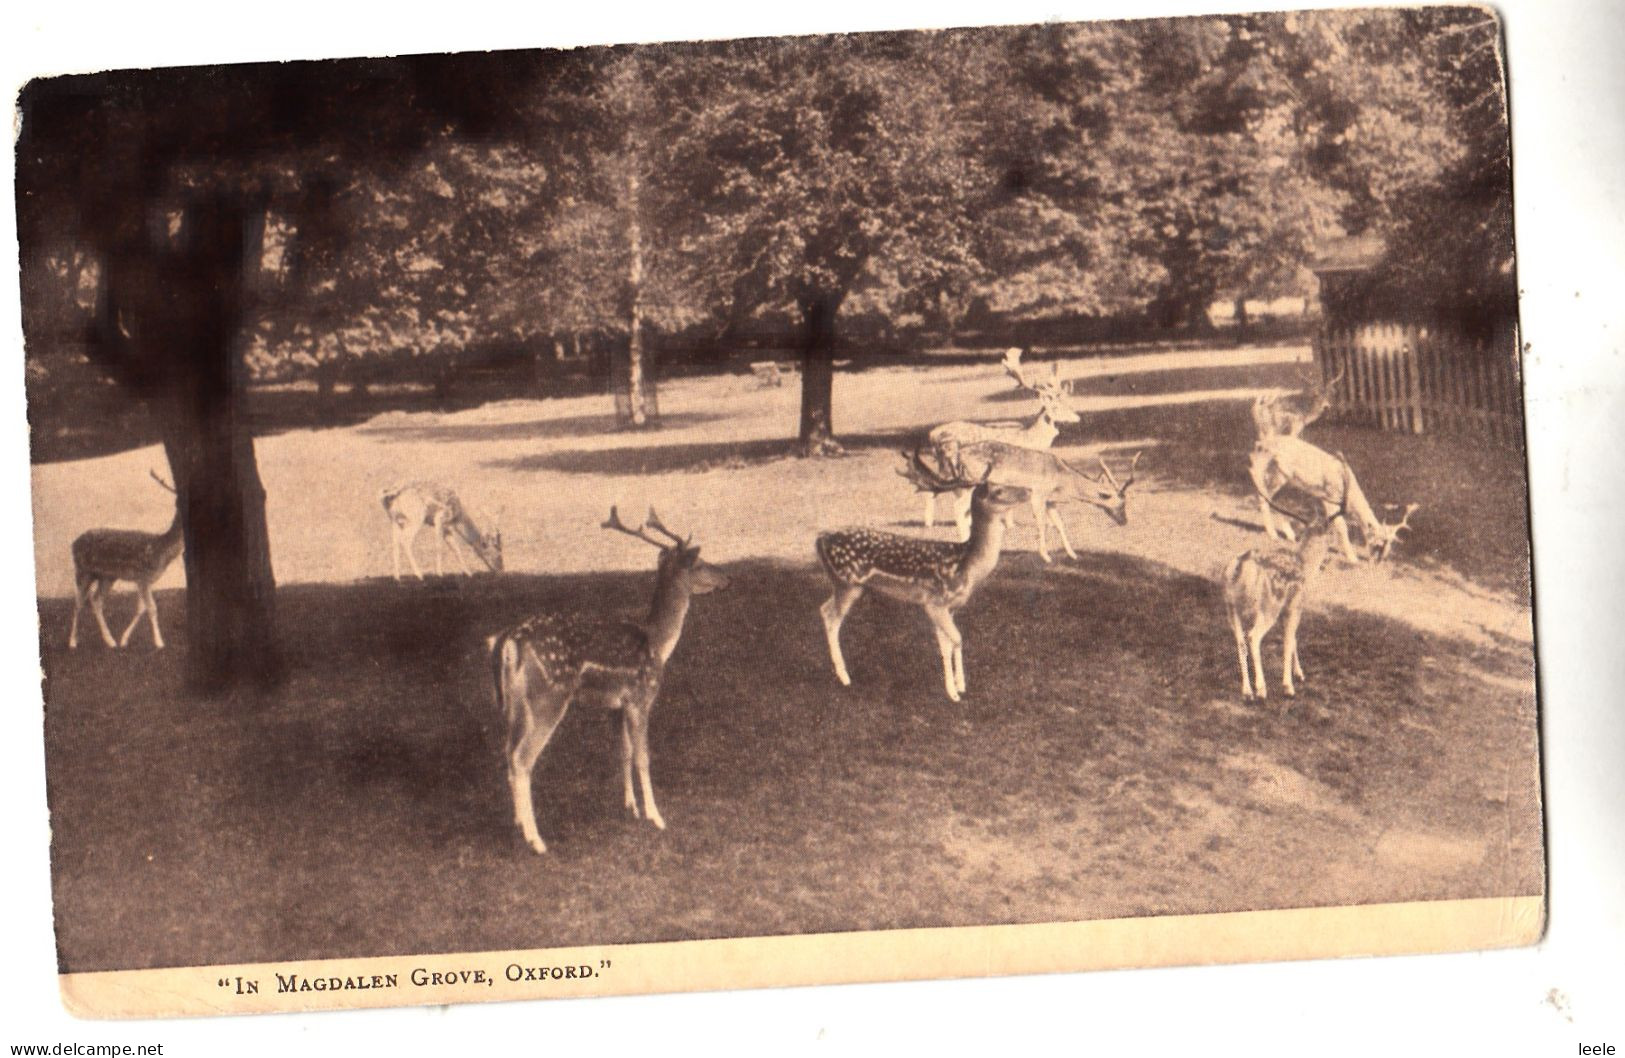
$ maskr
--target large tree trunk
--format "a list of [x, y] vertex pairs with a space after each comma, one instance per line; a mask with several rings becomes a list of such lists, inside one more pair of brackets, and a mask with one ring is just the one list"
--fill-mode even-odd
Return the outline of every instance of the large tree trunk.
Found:
[[803, 322], [802, 379], [799, 440], [804, 454], [810, 456], [839, 454], [842, 450], [833, 433], [832, 400], [835, 335], [834, 325], [840, 302], [840, 297], [820, 296], [806, 300], [801, 307]]
[[243, 282], [245, 265], [258, 254], [257, 242], [248, 236], [254, 220], [246, 206], [212, 198], [187, 208], [179, 246], [161, 245], [140, 237], [128, 238], [109, 257], [99, 351], [121, 366], [127, 383], [164, 413], [163, 435], [183, 517], [187, 589], [185, 674], [188, 688], [205, 694], [273, 683], [282, 674], [275, 619], [274, 582], [265, 516], [265, 498], [242, 405], [241, 361], [235, 344], [244, 319]]

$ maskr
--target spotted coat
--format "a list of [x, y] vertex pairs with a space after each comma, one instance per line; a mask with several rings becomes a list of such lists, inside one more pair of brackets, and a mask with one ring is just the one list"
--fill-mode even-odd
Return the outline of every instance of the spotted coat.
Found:
[[871, 529], [857, 528], [821, 534], [815, 541], [817, 555], [833, 580], [845, 584], [866, 585], [876, 578], [915, 583], [928, 579], [944, 592], [951, 592], [963, 585], [969, 548], [965, 544], [924, 540]]
[[566, 692], [574, 701], [614, 710], [651, 701], [658, 692], [663, 669], [642, 622], [629, 618], [572, 614], [548, 614], [533, 616], [492, 639], [493, 665], [500, 667], [505, 644], [512, 643], [518, 648], [520, 663], [538, 666], [545, 685]]

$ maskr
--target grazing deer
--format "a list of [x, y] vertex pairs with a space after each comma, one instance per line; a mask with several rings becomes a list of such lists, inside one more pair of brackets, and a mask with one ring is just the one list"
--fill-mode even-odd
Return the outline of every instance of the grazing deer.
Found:
[[1346, 459], [1341, 454], [1333, 455], [1296, 437], [1278, 435], [1260, 439], [1253, 448], [1249, 468], [1268, 535], [1294, 539], [1289, 523], [1283, 533], [1272, 515], [1273, 498], [1289, 484], [1317, 500], [1328, 517], [1332, 516], [1343, 556], [1352, 563], [1360, 560], [1349, 539], [1345, 511], [1359, 522], [1368, 556], [1376, 563], [1383, 560], [1419, 505], [1407, 505], [1399, 523], [1388, 525], [1378, 520]]
[[[728, 577], [699, 558], [699, 548], [663, 526], [652, 508], [644, 526], [634, 530], [623, 525], [614, 506], [602, 527], [631, 535], [660, 549], [653, 600], [645, 620], [568, 613], [538, 615], [488, 639], [497, 701], [505, 717], [507, 768], [516, 822], [529, 846], [538, 853], [547, 852], [536, 826], [531, 787], [533, 767], [573, 701], [622, 712], [621, 749], [624, 803], [635, 819], [640, 816], [631, 776], [635, 762], [642, 791], [643, 817], [661, 830], [666, 825], [654, 799], [649, 770], [648, 726], [666, 664], [680, 639], [692, 596], [727, 587]], [[647, 529], [668, 537], [670, 544], [648, 536]]]
[[[182, 515], [177, 495], [175, 514], [168, 528], [159, 534], [131, 530], [93, 529], [83, 533], [72, 542], [71, 551], [75, 573], [76, 595], [68, 645], [71, 650], [77, 648], [77, 629], [82, 608], [88, 603], [107, 647], [125, 647], [143, 614], [149, 615], [155, 649], [164, 649], [152, 585], [170, 566], [182, 550]], [[106, 622], [103, 605], [106, 594], [119, 580], [134, 583], [138, 602], [136, 613], [116, 643]], [[148, 471], [159, 485], [174, 494], [176, 490], [154, 472]]]
[[1234, 636], [1240, 665], [1243, 701], [1253, 699], [1253, 685], [1249, 678], [1249, 657], [1256, 680], [1257, 699], [1264, 700], [1268, 694], [1261, 654], [1262, 639], [1283, 616], [1282, 679], [1285, 696], [1295, 697], [1294, 679], [1305, 678], [1298, 652], [1297, 631], [1305, 601], [1330, 552], [1333, 522], [1341, 509], [1314, 520], [1279, 507], [1281, 513], [1304, 523], [1306, 530], [1295, 554], [1276, 549], [1251, 549], [1234, 558], [1223, 571], [1223, 587], [1229, 623]]
[[[936, 426], [926, 438], [931, 446], [947, 453], [962, 445], [986, 441], [999, 441], [1035, 450], [1049, 449], [1059, 433], [1058, 423], [1077, 423], [1082, 420], [1069, 403], [1068, 394], [1059, 377], [1059, 362], [1053, 365], [1051, 379], [1031, 383], [1021, 364], [1021, 349], [1013, 348], [1007, 350], [1001, 364], [1022, 390], [1036, 395], [1040, 402], [1039, 408], [1031, 418], [1015, 423], [981, 423], [957, 421]], [[925, 488], [923, 525], [930, 527], [934, 525], [937, 492]], [[968, 505], [969, 489], [955, 496], [956, 505]]]
[[[844, 686], [851, 683], [838, 640], [841, 624], [865, 590], [872, 588], [884, 595], [921, 606], [932, 623], [940, 650], [947, 696], [956, 703], [966, 690], [961, 634], [952, 617], [997, 566], [1006, 530], [1003, 514], [1028, 499], [1024, 490], [983, 481], [972, 488], [972, 527], [969, 540], [963, 543], [923, 540], [875, 530], [854, 529], [823, 533], [816, 538], [815, 550], [833, 585], [832, 595], [820, 608], [836, 676]], [[957, 462], [951, 476], [927, 466], [920, 450], [911, 455], [906, 477], [941, 491], [958, 491], [971, 484]]]
[[[1077, 559], [1056, 504], [1077, 501], [1099, 507], [1119, 526], [1127, 523], [1126, 490], [1135, 480], [1134, 471], [1141, 454], [1137, 452], [1130, 463], [1127, 480], [1120, 483], [1102, 458], [1099, 462], [1101, 477], [1092, 477], [1054, 453], [1026, 449], [993, 440], [960, 447], [958, 455], [968, 476], [1026, 489], [1038, 530], [1038, 552], [1045, 564], [1052, 561], [1047, 548], [1046, 518], [1055, 525], [1068, 557]], [[962, 539], [968, 539], [971, 528], [967, 502], [956, 503], [955, 516]]]
[[1251, 410], [1257, 438], [1261, 440], [1273, 436], [1300, 436], [1306, 426], [1318, 420], [1330, 406], [1332, 393], [1343, 377], [1346, 367], [1340, 367], [1337, 375], [1330, 380], [1316, 383], [1306, 377], [1309, 388], [1298, 392], [1276, 395], [1261, 395], [1255, 401]]
[[385, 489], [380, 493], [380, 500], [392, 526], [392, 559], [394, 580], [401, 580], [400, 554], [404, 551], [417, 578], [425, 579], [414, 554], [415, 542], [425, 526], [432, 526], [436, 534], [435, 573], [443, 576], [443, 551], [450, 550], [467, 575], [472, 575], [472, 570], [460, 552], [450, 541], [455, 533], [491, 571], [500, 573], [503, 569], [501, 531], [495, 528], [488, 534], [483, 532], [468, 513], [453, 490], [430, 482], [414, 482]]

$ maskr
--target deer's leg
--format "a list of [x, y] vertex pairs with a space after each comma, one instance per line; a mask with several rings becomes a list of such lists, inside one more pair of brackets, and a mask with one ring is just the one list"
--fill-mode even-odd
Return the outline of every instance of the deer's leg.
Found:
[[1063, 518], [1058, 508], [1054, 506], [1047, 506], [1047, 514], [1052, 521], [1060, 537], [1064, 548], [1070, 558], [1076, 561], [1078, 556], [1070, 543], [1065, 527]]
[[546, 846], [538, 832], [535, 820], [532, 792], [532, 773], [536, 763], [566, 712], [570, 698], [569, 692], [561, 688], [534, 694], [524, 704], [521, 721], [524, 726], [509, 752], [508, 777], [512, 795], [515, 819], [527, 843], [538, 853], [546, 853]]
[[860, 585], [836, 584], [832, 596], [822, 604], [821, 609], [829, 650], [838, 680], [844, 685], [850, 686], [851, 680], [844, 661], [839, 641], [839, 633], [842, 622], [864, 590]]
[[421, 582], [425, 576], [416, 560], [415, 550], [417, 541], [426, 523], [418, 522], [409, 530], [401, 530], [400, 543], [405, 552], [413, 572]]
[[1252, 689], [1248, 666], [1249, 660], [1247, 640], [1240, 617], [1234, 608], [1228, 608], [1228, 618], [1236, 646], [1241, 677], [1242, 697], [1245, 702], [1252, 698]]
[[149, 584], [142, 588], [146, 604], [146, 611], [149, 617], [152, 629], [155, 647], [161, 651], [165, 646], [160, 630], [155, 597]]
[[85, 602], [90, 585], [94, 583], [93, 578], [86, 578], [83, 574], [76, 574], [76, 589], [74, 609], [70, 626], [69, 649], [77, 649], [77, 629], [82, 608]]
[[446, 542], [447, 548], [457, 560], [465, 575], [472, 577], [473, 571], [462, 552], [456, 546], [450, 530], [448, 529], [446, 537]]
[[530, 652], [528, 646], [513, 650], [511, 644], [504, 649], [498, 689], [508, 718], [508, 779], [512, 797], [515, 820], [529, 846], [538, 853], [545, 853], [546, 847], [537, 830], [532, 795], [532, 772], [536, 762], [566, 713], [574, 692], [574, 686], [548, 685], [539, 666], [518, 651]]
[[627, 720], [631, 722], [634, 760], [637, 770], [642, 795], [645, 818], [658, 829], [664, 830], [666, 825], [656, 803], [650, 776], [650, 759], [648, 738], [651, 701], [627, 713]]
[[134, 616], [120, 636], [118, 642], [119, 647], [122, 648], [126, 646], [135, 628], [145, 613], [148, 605], [145, 593], [139, 583], [136, 588], [137, 607]]
[[90, 588], [89, 601], [92, 611], [101, 632], [105, 645], [111, 648], [116, 648], [117, 644], [106, 621], [103, 605], [106, 593], [110, 589], [112, 582], [104, 579], [96, 579]]
[[1283, 677], [1284, 693], [1289, 697], [1295, 696], [1294, 678], [1303, 679], [1304, 675], [1298, 657], [1297, 633], [1301, 610], [1295, 605], [1288, 609], [1283, 624]]
[[621, 761], [622, 765], [624, 806], [629, 810], [634, 819], [641, 818], [633, 786], [633, 738], [629, 714], [623, 710], [621, 729]]
[[943, 663], [945, 688], [950, 699], [956, 702], [960, 701], [963, 685], [962, 639], [949, 611], [944, 607], [927, 604], [924, 608], [933, 625]]
[[925, 527], [930, 527], [934, 526], [936, 494], [928, 491], [924, 493], [923, 523]]
[[1345, 558], [1351, 563], [1359, 563], [1359, 556], [1354, 550], [1350, 540], [1347, 523], [1344, 515], [1338, 514], [1334, 520], [1334, 524], [1341, 550]]
[[1257, 697], [1261, 700], [1267, 699], [1267, 683], [1261, 656], [1261, 643], [1268, 629], [1261, 618], [1255, 622], [1247, 637], [1249, 650], [1253, 671], [1256, 677]]

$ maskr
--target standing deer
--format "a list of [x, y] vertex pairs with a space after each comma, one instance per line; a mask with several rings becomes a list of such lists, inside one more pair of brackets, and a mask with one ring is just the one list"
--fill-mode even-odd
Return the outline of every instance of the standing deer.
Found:
[[1318, 420], [1330, 406], [1332, 393], [1343, 377], [1346, 367], [1340, 367], [1337, 375], [1328, 381], [1313, 383], [1306, 390], [1278, 395], [1265, 395], [1257, 397], [1251, 409], [1256, 435], [1259, 440], [1274, 436], [1299, 437], [1306, 426]]
[[452, 489], [429, 482], [413, 482], [381, 490], [380, 501], [392, 525], [392, 559], [394, 580], [401, 580], [400, 554], [404, 551], [417, 578], [425, 579], [414, 554], [415, 542], [425, 526], [432, 526], [435, 532], [435, 573], [443, 576], [443, 551], [450, 550], [467, 575], [472, 575], [472, 570], [460, 552], [451, 542], [453, 535], [461, 539], [491, 571], [500, 573], [503, 569], [501, 531], [495, 528], [488, 534], [479, 529]]
[[[538, 615], [488, 639], [496, 699], [505, 719], [507, 771], [515, 819], [528, 845], [539, 854], [547, 851], [536, 827], [530, 776], [538, 759], [573, 701], [621, 712], [621, 751], [624, 803], [635, 819], [641, 817], [631, 781], [635, 762], [642, 791], [643, 817], [660, 830], [666, 825], [656, 803], [650, 779], [648, 736], [650, 716], [666, 664], [680, 639], [692, 596], [727, 587], [728, 577], [699, 558], [700, 548], [663, 526], [652, 508], [644, 525], [635, 530], [623, 525], [614, 506], [602, 527], [631, 535], [659, 549], [655, 588], [647, 617], [641, 620], [571, 613]], [[668, 544], [647, 534], [649, 529], [670, 539]]]
[[[1135, 480], [1134, 470], [1142, 453], [1137, 452], [1130, 463], [1127, 480], [1120, 483], [1102, 458], [1099, 462], [1101, 477], [1092, 477], [1052, 452], [1034, 451], [996, 441], [985, 441], [961, 447], [957, 453], [970, 479], [985, 479], [993, 483], [1017, 486], [1026, 490], [1038, 529], [1038, 551], [1045, 564], [1052, 561], [1047, 549], [1046, 518], [1055, 525], [1068, 557], [1077, 559], [1056, 504], [1077, 501], [1100, 507], [1118, 526], [1127, 524], [1126, 490]], [[954, 512], [962, 539], [968, 539], [971, 528], [967, 502], [958, 502]]]
[[1295, 554], [1272, 548], [1252, 548], [1233, 559], [1223, 571], [1223, 588], [1229, 622], [1234, 636], [1241, 672], [1242, 696], [1244, 701], [1253, 699], [1253, 685], [1249, 679], [1249, 657], [1256, 679], [1257, 699], [1267, 699], [1267, 686], [1261, 655], [1262, 639], [1283, 616], [1282, 679], [1285, 696], [1295, 697], [1294, 679], [1305, 678], [1298, 652], [1297, 631], [1306, 599], [1330, 552], [1333, 522], [1341, 510], [1314, 521], [1280, 507], [1279, 512], [1304, 523], [1306, 530]]
[[1317, 500], [1328, 517], [1333, 519], [1343, 555], [1350, 562], [1360, 561], [1351, 544], [1344, 512], [1353, 516], [1360, 525], [1367, 554], [1375, 563], [1383, 560], [1419, 505], [1413, 503], [1405, 508], [1400, 522], [1389, 526], [1378, 520], [1346, 459], [1340, 454], [1335, 456], [1296, 437], [1278, 435], [1260, 439], [1253, 448], [1249, 468], [1268, 535], [1294, 539], [1289, 523], [1282, 532], [1272, 515], [1273, 498], [1289, 484]]
[[[69, 649], [77, 648], [77, 629], [82, 608], [88, 603], [107, 647], [125, 647], [142, 615], [148, 614], [156, 650], [165, 648], [151, 586], [170, 566], [182, 550], [182, 514], [177, 494], [175, 513], [169, 527], [161, 534], [119, 529], [92, 529], [83, 533], [72, 542], [71, 551], [75, 571], [76, 599], [70, 628]], [[107, 593], [119, 580], [134, 583], [138, 604], [136, 613], [116, 643], [106, 622], [103, 605]], [[154, 472], [148, 472], [159, 485], [174, 494], [176, 490]]]
[[[1031, 383], [1021, 364], [1021, 349], [1008, 349], [1001, 364], [1023, 391], [1035, 394], [1041, 405], [1031, 418], [1017, 423], [979, 423], [967, 421], [954, 421], [937, 426], [927, 435], [928, 444], [949, 455], [959, 446], [985, 441], [999, 441], [1035, 450], [1049, 449], [1060, 432], [1057, 423], [1080, 423], [1080, 416], [1070, 405], [1068, 395], [1059, 377], [1059, 362], [1053, 365], [1051, 379]], [[934, 525], [937, 492], [925, 487], [923, 522], [928, 528]], [[969, 489], [954, 495], [956, 506], [968, 505]]]
[[832, 596], [820, 607], [836, 677], [844, 686], [852, 684], [839, 643], [840, 626], [854, 605], [869, 587], [889, 597], [921, 606], [935, 629], [948, 697], [957, 703], [966, 689], [961, 635], [952, 614], [967, 603], [979, 584], [995, 570], [1006, 531], [1003, 514], [1028, 499], [1024, 490], [983, 481], [973, 486], [957, 462], [951, 476], [927, 466], [921, 451], [913, 453], [905, 477], [943, 492], [972, 488], [972, 528], [968, 542], [956, 543], [918, 539], [870, 529], [851, 529], [820, 534], [814, 548], [832, 583]]

